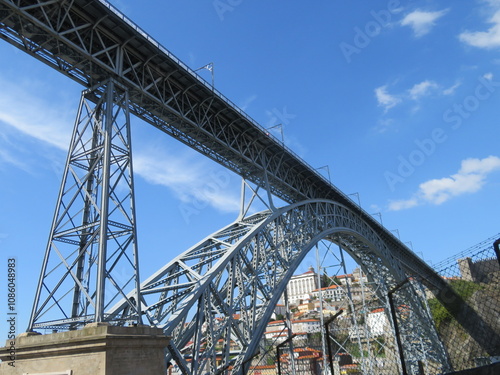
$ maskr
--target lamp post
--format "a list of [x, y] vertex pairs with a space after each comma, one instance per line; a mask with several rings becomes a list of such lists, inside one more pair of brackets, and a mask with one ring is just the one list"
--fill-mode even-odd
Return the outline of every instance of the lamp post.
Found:
[[372, 214], [373, 216], [377, 215], [378, 216], [380, 220], [380, 224], [383, 226], [382, 218], [382, 214], [379, 212], [378, 213], [374, 213]]
[[328, 179], [328, 180], [331, 184], [331, 180], [330, 171], [329, 165], [324, 165], [324, 166], [314, 169], [317, 170], [324, 169], [327, 171]]
[[267, 130], [278, 129], [278, 127], [280, 131], [282, 144], [284, 145], [284, 139], [283, 126], [282, 124], [278, 124], [276, 125], [275, 125], [271, 127], [267, 128]]

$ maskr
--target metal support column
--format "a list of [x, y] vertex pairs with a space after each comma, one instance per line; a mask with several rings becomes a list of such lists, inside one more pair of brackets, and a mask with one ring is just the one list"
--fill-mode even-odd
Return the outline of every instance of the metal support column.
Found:
[[[319, 247], [316, 243], [316, 250], [317, 272], [317, 276], [318, 290], [320, 306], [320, 320], [321, 326], [327, 328], [324, 324], [324, 312], [322, 287], [321, 272], [321, 262], [319, 254]], [[323, 363], [323, 368], [326, 372], [327, 364], [326, 356], [324, 355], [326, 347], [325, 334], [328, 340], [328, 330], [322, 331], [321, 334], [322, 341]], [[331, 374], [333, 375], [333, 371]]]
[[398, 285], [388, 292], [388, 299], [390, 307], [391, 316], [393, 321], [396, 341], [398, 349], [400, 360], [401, 367], [402, 371], [402, 375], [408, 375], [405, 359], [403, 344], [401, 339], [401, 335], [398, 321], [396, 312], [396, 308], [394, 303], [393, 294], [405, 284], [409, 281], [406, 279], [401, 282]]
[[[334, 369], [333, 365], [334, 357], [332, 351], [330, 340], [329, 325], [331, 323], [338, 317], [343, 313], [343, 309], [340, 309], [337, 313], [328, 319], [324, 324], [324, 328], [326, 333], [327, 339], [329, 362], [330, 371], [331, 375], [334, 375]], [[326, 367], [325, 370], [326, 372]]]
[[[102, 85], [83, 92], [74, 129], [42, 268], [28, 329], [75, 329], [91, 322], [115, 321], [121, 319], [120, 324], [127, 322], [136, 324], [142, 323], [139, 293], [139, 276], [130, 126], [128, 92], [110, 79]], [[131, 290], [135, 291], [134, 297], [127, 298], [129, 314], [125, 316], [106, 316], [105, 310], [126, 296]]]
[[493, 244], [494, 249], [497, 259], [497, 260], [499, 263], [500, 266], [500, 239], [497, 239]]

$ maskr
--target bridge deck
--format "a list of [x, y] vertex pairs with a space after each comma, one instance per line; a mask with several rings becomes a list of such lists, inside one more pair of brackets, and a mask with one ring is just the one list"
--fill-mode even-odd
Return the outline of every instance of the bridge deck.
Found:
[[0, 37], [88, 88], [103, 84], [110, 76], [126, 87], [130, 92], [131, 112], [135, 115], [245, 178], [257, 184], [262, 184], [268, 179], [272, 193], [289, 203], [310, 199], [328, 199], [341, 203], [357, 213], [374, 228], [409, 274], [421, 276], [439, 288], [442, 281], [432, 269], [370, 215], [258, 124], [161, 45], [108, 3], [102, 0], [77, 0], [70, 2], [0, 0]]

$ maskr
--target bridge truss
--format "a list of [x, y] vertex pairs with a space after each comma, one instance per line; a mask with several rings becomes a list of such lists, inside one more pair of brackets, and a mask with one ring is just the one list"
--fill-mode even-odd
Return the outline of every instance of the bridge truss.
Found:
[[[114, 303], [123, 298], [130, 289], [134, 289], [134, 298], [128, 300], [128, 307], [133, 311], [137, 324], [142, 321], [139, 300], [139, 275], [131, 140], [130, 131], [130, 118], [128, 110], [128, 92], [113, 80], [109, 80], [102, 86], [86, 91], [82, 94], [51, 230], [46, 250], [29, 325], [32, 328], [74, 329], [90, 322], [101, 322], [109, 320], [104, 312]], [[97, 96], [99, 100], [95, 103], [89, 99]]]
[[[323, 200], [309, 200], [275, 210], [270, 210], [239, 220], [208, 237], [170, 262], [141, 284], [141, 297], [146, 318], [150, 324], [164, 329], [165, 334], [172, 337], [169, 356], [188, 374], [214, 374], [231, 367], [234, 374], [245, 373], [256, 350], [276, 304], [280, 299], [291, 276], [311, 248], [322, 239], [334, 242], [347, 251], [363, 268], [371, 281], [379, 285], [380, 298], [385, 300], [389, 289], [395, 286], [397, 281], [406, 277], [400, 263], [391, 256], [390, 250], [374, 231], [354, 212], [335, 202]], [[415, 295], [407, 295], [404, 303], [411, 304], [415, 312], [414, 323], [415, 334], [426, 339], [427, 356], [434, 356], [437, 363], [446, 364], [446, 357], [427, 311], [421, 309], [422, 301]], [[127, 319], [128, 303], [124, 300], [109, 311], [118, 318]]]
[[[460, 317], [455, 306], [460, 299], [436, 273], [393, 235], [339, 190], [158, 43], [104, 0], [0, 0], [0, 38], [85, 86], [84, 100], [89, 106], [94, 130], [81, 139], [89, 148], [71, 148], [44, 265], [53, 254], [60, 264], [49, 269], [43, 266], [29, 330], [36, 328], [75, 329], [89, 321], [107, 321], [118, 325], [130, 319], [139, 324], [143, 315], [148, 322], [162, 327], [176, 338], [169, 354], [184, 368], [188, 366], [179, 351], [194, 337], [192, 374], [220, 370], [228, 365], [243, 371], [245, 362], [255, 352], [255, 337], [259, 335], [288, 279], [308, 250], [323, 237], [338, 244], [355, 258], [373, 281], [390, 288], [412, 276], [421, 279], [443, 304]], [[133, 189], [130, 143], [124, 136], [129, 132], [128, 114], [134, 115], [194, 149], [268, 192], [270, 212], [244, 217], [176, 258], [139, 286], [134, 214], [126, 206], [133, 203]], [[119, 285], [112, 273], [118, 261], [125, 261], [134, 276]], [[114, 188], [125, 181], [131, 191], [118, 197]], [[272, 195], [291, 205], [286, 208], [274, 209]], [[78, 186], [74, 194], [66, 186], [69, 176], [73, 176]], [[127, 113], [123, 124], [114, 123], [115, 113]], [[236, 342], [238, 355], [233, 364], [231, 342]], [[427, 322], [425, 311], [417, 308], [418, 319]], [[115, 250], [107, 251], [107, 240], [114, 242]], [[60, 252], [59, 243], [74, 246]], [[75, 134], [85, 121], [78, 117]], [[82, 209], [69, 210], [78, 200]], [[135, 286], [135, 292], [126, 296], [127, 289]], [[54, 310], [60, 317], [47, 319]], [[113, 220], [118, 211], [123, 214], [119, 220]], [[107, 286], [112, 286], [112, 292], [105, 295]], [[223, 340], [222, 349], [216, 345], [219, 339]], [[222, 366], [216, 359], [222, 353]], [[410, 294], [409, 302], [418, 305]], [[63, 304], [68, 295], [71, 303]], [[121, 297], [122, 301], [110, 308]], [[61, 298], [55, 296], [60, 289]]]

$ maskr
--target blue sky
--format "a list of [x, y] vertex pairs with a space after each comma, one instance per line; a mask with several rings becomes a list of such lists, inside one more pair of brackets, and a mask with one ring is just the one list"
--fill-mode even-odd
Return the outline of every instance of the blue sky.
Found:
[[[361, 205], [406, 242], [410, 241], [416, 253], [435, 264], [499, 232], [497, 213], [500, 206], [500, 152], [498, 145], [500, 115], [500, 0], [474, 0], [463, 2], [404, 0], [376, 1], [319, 1], [308, 4], [302, 1], [225, 0], [209, 1], [180, 0], [144, 2], [121, 0], [111, 3], [193, 69], [214, 63], [215, 87], [278, 137], [282, 128], [285, 144], [314, 167], [326, 175], [347, 194], [359, 193]], [[6, 269], [6, 258], [16, 257], [18, 265], [19, 332], [25, 329], [52, 218], [69, 139], [82, 87], [4, 42], [0, 46], [0, 258]], [[143, 278], [209, 234], [234, 221], [237, 213], [241, 180], [139, 120], [132, 119], [141, 271]], [[210, 72], [201, 69], [200, 74], [210, 82]], [[2, 289], [0, 301], [7, 301]]]

